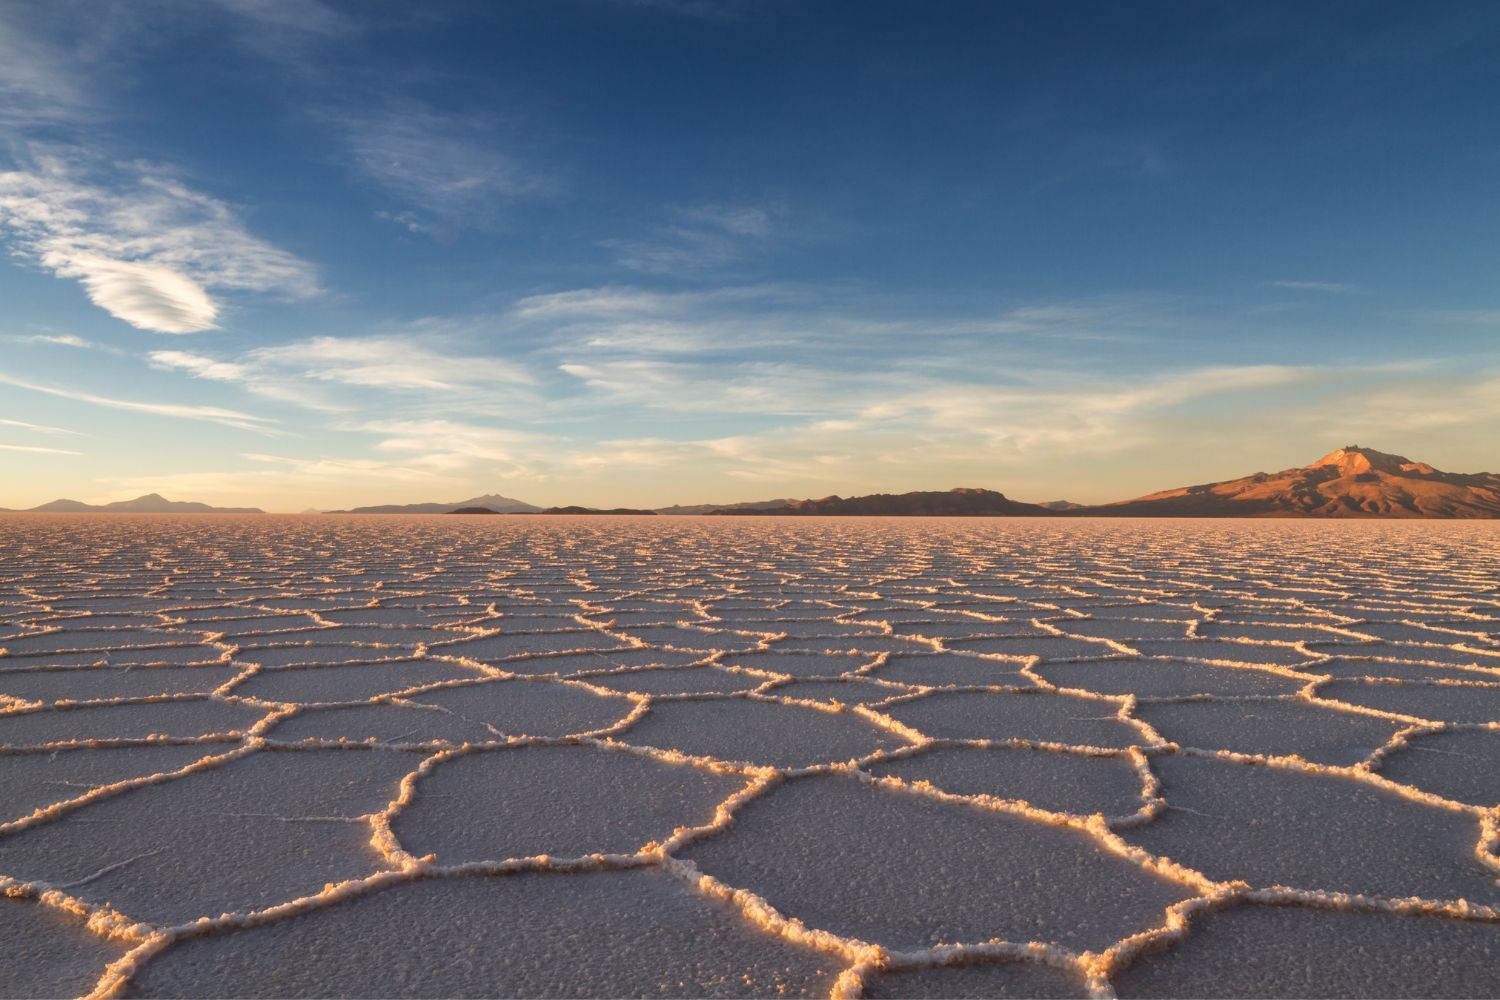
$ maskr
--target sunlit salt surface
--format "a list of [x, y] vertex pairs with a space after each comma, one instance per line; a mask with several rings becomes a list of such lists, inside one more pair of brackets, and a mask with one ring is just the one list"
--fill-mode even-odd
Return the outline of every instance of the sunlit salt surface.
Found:
[[1500, 526], [1486, 524], [842, 519], [6, 517], [0, 526], [0, 996], [763, 996], [1494, 996], [1500, 954]]

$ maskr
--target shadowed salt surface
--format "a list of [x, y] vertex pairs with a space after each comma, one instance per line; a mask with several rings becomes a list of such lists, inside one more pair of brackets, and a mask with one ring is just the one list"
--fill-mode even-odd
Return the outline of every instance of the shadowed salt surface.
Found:
[[0, 694], [28, 701], [76, 700], [80, 701], [149, 696], [163, 694], [210, 693], [238, 675], [240, 667], [203, 665], [187, 667], [94, 667], [72, 670], [65, 679], [48, 676], [54, 671], [16, 671], [0, 673]]
[[89, 931], [78, 917], [24, 902], [0, 897], [0, 939], [4, 948], [4, 972], [0, 976], [0, 998], [23, 998], [79, 996], [91, 991], [99, 970], [119, 956], [126, 948]]
[[1136, 716], [1150, 724], [1166, 739], [1186, 747], [1254, 754], [1295, 754], [1319, 763], [1352, 765], [1359, 762], [1385, 743], [1403, 726], [1387, 719], [1347, 713], [1301, 701], [1266, 701], [1232, 702], [1195, 701], [1178, 703], [1141, 705]]
[[246, 730], [266, 715], [266, 710], [221, 701], [198, 700], [89, 706], [18, 714], [0, 714], [0, 745], [43, 745], [81, 740], [122, 739], [142, 739], [150, 737], [188, 738]]
[[891, 715], [933, 737], [963, 739], [1024, 740], [1109, 747], [1121, 747], [1144, 741], [1138, 729], [1114, 717], [1120, 706], [1118, 702], [1079, 698], [1038, 691], [1007, 692], [942, 692], [888, 709]]
[[1242, 879], [1260, 887], [1284, 885], [1338, 892], [1464, 900], [1480, 903], [1500, 902], [1495, 874], [1474, 857], [1477, 818], [1417, 802], [1345, 777], [1276, 769], [1209, 758], [1175, 757], [1152, 761], [1163, 782], [1169, 811], [1150, 825], [1124, 832], [1126, 839], [1220, 879]]
[[1435, 734], [1416, 738], [1404, 749], [1386, 758], [1379, 772], [1389, 778], [1453, 800], [1487, 808], [1500, 805], [1500, 730], [1468, 730]]
[[1086, 984], [1074, 973], [1029, 962], [992, 962], [881, 973], [866, 985], [864, 995], [872, 1000], [883, 998], [1030, 998], [1071, 998], [1087, 995]]
[[1035, 673], [1060, 688], [1072, 688], [1107, 695], [1133, 694], [1141, 698], [1171, 698], [1198, 695], [1244, 696], [1294, 694], [1305, 682], [1259, 670], [1209, 666], [1189, 661], [1148, 660], [1144, 661], [1102, 661], [1044, 664], [1035, 667]]
[[674, 668], [633, 670], [628, 672], [589, 676], [588, 683], [615, 691], [657, 694], [727, 693], [753, 689], [765, 683], [767, 678], [754, 674], [732, 672], [709, 667]]
[[[577, 746], [542, 746], [505, 749], [459, 757], [436, 769], [418, 784], [416, 800], [396, 819], [395, 835], [415, 854], [433, 853], [445, 864], [551, 854], [566, 857], [597, 853], [632, 854], [652, 841], [666, 840], [678, 826], [708, 824], [717, 804], [746, 784], [742, 779], [681, 764], [670, 764], [635, 754]], [[569, 789], [567, 795], [558, 795], [558, 787]]]
[[110, 798], [46, 824], [0, 840], [0, 870], [26, 881], [39, 880], [71, 889], [84, 898], [110, 901], [122, 911], [143, 920], [175, 923], [234, 910], [257, 909], [318, 891], [327, 882], [366, 875], [382, 866], [359, 816], [381, 808], [391, 798], [396, 781], [416, 763], [408, 754], [319, 752], [262, 752], [207, 770]]
[[663, 518], [212, 518], [1, 515], [0, 544], [0, 990], [27, 995], [1079, 995], [1492, 995], [1500, 912], [1500, 707], [1500, 536], [1495, 525]]
[[726, 699], [660, 702], [645, 719], [630, 728], [624, 737], [633, 744], [677, 750], [688, 754], [770, 766], [795, 768], [864, 757], [879, 749], [905, 746], [907, 741], [849, 712], [834, 713], [788, 704], [733, 698]]
[[1121, 997], [1492, 997], [1500, 994], [1500, 924], [1374, 913], [1335, 912], [1294, 907], [1243, 906], [1204, 916], [1185, 940], [1167, 951], [1144, 957], [1118, 977], [1115, 984]]
[[1098, 812], [1110, 815], [1128, 815], [1142, 806], [1142, 781], [1131, 762], [1117, 758], [1064, 754], [1001, 746], [990, 749], [968, 748], [945, 748], [870, 767], [871, 773], [896, 777], [908, 782], [926, 781], [946, 792], [961, 795], [982, 795], [1023, 800], [1041, 809], [1086, 815]]
[[932, 686], [961, 685], [1013, 685], [1028, 686], [1031, 682], [1020, 675], [1021, 665], [1014, 661], [991, 658], [975, 655], [956, 655], [949, 653], [935, 653], [923, 655], [895, 655], [872, 673], [881, 679], [909, 684]]
[[847, 777], [813, 777], [788, 782], [745, 807], [730, 830], [685, 849], [681, 854], [721, 881], [751, 889], [777, 908], [835, 932], [904, 950], [1000, 937], [1015, 941], [1055, 942], [1077, 949], [1102, 949], [1115, 940], [1159, 923], [1165, 906], [1193, 893], [1106, 853], [1088, 837], [1072, 829], [1030, 823], [1017, 817], [875, 788]]
[[152, 964], [133, 986], [132, 995], [252, 997], [303, 996], [382, 997], [754, 996], [827, 993], [840, 966], [828, 957], [755, 932], [730, 907], [696, 896], [687, 886], [653, 870], [569, 874], [530, 874], [499, 878], [460, 878], [407, 884], [268, 927], [187, 941]]
[[61, 752], [44, 751], [7, 755], [0, 759], [0, 822], [19, 819], [36, 809], [75, 798], [97, 787], [136, 777], [178, 770], [206, 756], [206, 748], [195, 743], [183, 746], [161, 745], [131, 746], [109, 749], [72, 749]]

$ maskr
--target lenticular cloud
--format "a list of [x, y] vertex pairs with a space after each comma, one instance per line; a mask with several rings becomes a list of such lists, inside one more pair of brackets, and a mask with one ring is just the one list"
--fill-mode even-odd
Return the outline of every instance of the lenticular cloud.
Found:
[[89, 154], [76, 148], [38, 152], [24, 168], [0, 173], [0, 236], [6, 237], [13, 254], [35, 261], [61, 277], [80, 280], [93, 304], [139, 329], [182, 335], [214, 328], [221, 307], [209, 290], [249, 290], [306, 298], [318, 290], [310, 264], [247, 233], [231, 207], [148, 165], [132, 165], [126, 173], [111, 170], [108, 177], [82, 179], [86, 171], [94, 172]]
[[43, 255], [42, 262], [61, 276], [76, 278], [82, 282], [91, 301], [112, 315], [138, 328], [173, 334], [186, 334], [213, 329], [219, 309], [201, 285], [169, 268], [157, 264], [117, 260], [90, 254], [70, 255], [54, 252]]

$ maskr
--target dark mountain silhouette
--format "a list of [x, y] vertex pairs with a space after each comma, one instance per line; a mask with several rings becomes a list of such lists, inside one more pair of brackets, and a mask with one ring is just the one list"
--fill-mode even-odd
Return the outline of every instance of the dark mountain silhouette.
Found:
[[490, 494], [452, 503], [436, 503], [394, 504], [358, 507], [347, 510], [333, 510], [326, 513], [341, 514], [441, 514], [452, 513], [464, 508], [484, 508], [493, 513], [537, 513], [542, 509], [526, 502], [494, 494]]
[[1312, 464], [1275, 473], [1260, 473], [1234, 480], [1173, 489], [1117, 503], [1087, 508], [1076, 512], [1096, 516], [1205, 517], [1426, 518], [1500, 518], [1500, 475], [1491, 473], [1459, 474], [1442, 472], [1425, 463], [1351, 444], [1330, 453]]
[[258, 508], [237, 508], [217, 507], [198, 502], [184, 502], [170, 501], [158, 494], [152, 493], [130, 500], [100, 505], [92, 505], [72, 500], [61, 499], [32, 508], [29, 512], [62, 513], [210, 513], [261, 514], [265, 512]]
[[602, 509], [591, 508], [580, 506], [549, 507], [539, 513], [555, 515], [559, 514], [570, 515], [650, 515], [654, 516], [658, 513], [653, 510], [624, 508]]
[[814, 500], [793, 501], [780, 507], [730, 508], [711, 512], [719, 515], [742, 516], [1050, 516], [1053, 512], [1039, 505], [1014, 501], [995, 491], [973, 488], [957, 488], [947, 491], [928, 491], [899, 494], [880, 494], [847, 498], [832, 496]]
[[771, 509], [784, 507], [797, 501], [793, 498], [780, 498], [774, 500], [717, 504], [710, 503], [689, 505], [676, 505], [656, 509], [656, 513], [664, 515], [697, 515], [710, 514], [728, 510], [751, 509]]
[[498, 515], [500, 512], [487, 507], [476, 506], [470, 507], [463, 507], [447, 512], [448, 514], [467, 515]]

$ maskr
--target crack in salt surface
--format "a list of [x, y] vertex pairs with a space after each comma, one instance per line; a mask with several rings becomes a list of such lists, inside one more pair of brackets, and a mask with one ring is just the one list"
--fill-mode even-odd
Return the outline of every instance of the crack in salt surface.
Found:
[[[1019, 961], [1065, 971], [1091, 996], [1114, 996], [1115, 976], [1192, 936], [1198, 920], [1233, 906], [1271, 905], [1500, 924], [1500, 803], [1474, 804], [1381, 773], [1388, 762], [1418, 752], [1472, 763], [1479, 755], [1419, 745], [1423, 737], [1500, 731], [1500, 533], [1482, 525], [1072, 523], [849, 520], [738, 522], [727, 519], [500, 519], [480, 525], [438, 519], [31, 517], [0, 518], [0, 768], [45, 759], [57, 775], [32, 781], [48, 801], [20, 815], [0, 815], [0, 895], [70, 914], [123, 953], [98, 973], [93, 996], [115, 996], [181, 942], [278, 925], [410, 882], [655, 868], [688, 892], [732, 911], [765, 940], [830, 957], [843, 971], [825, 985], [832, 996], [858, 996], [880, 973]], [[913, 950], [824, 928], [751, 877], [741, 885], [694, 862], [687, 848], [711, 842], [753, 850], [735, 816], [753, 803], [775, 804], [778, 788], [842, 776], [872, 794], [953, 810], [1004, 814], [1047, 838], [1064, 832], [1181, 896], [1149, 924], [1095, 951], [983, 934]], [[138, 920], [111, 903], [111, 882], [172, 848], [94, 858], [90, 874], [49, 883], [4, 847], [93, 820], [91, 808], [225, 773], [257, 755], [337, 751], [413, 761], [377, 810], [216, 810], [221, 819], [368, 829], [369, 875], [310, 884], [302, 895], [171, 923]], [[1482, 873], [1497, 890], [1477, 899], [1255, 883], [1248, 874], [1216, 879], [1131, 839], [1183, 818], [1235, 822], [1176, 800], [1152, 764], [1166, 758], [1208, 758], [1228, 767], [1269, 769], [1378, 795], [1474, 826], [1468, 854], [1435, 862]], [[521, 753], [532, 747], [573, 747], [731, 778], [739, 787], [705, 819], [685, 814], [631, 851], [484, 857], [444, 864], [400, 841], [397, 818], [453, 793], [423, 793], [423, 781], [461, 758]], [[1029, 799], [1005, 766], [1019, 752], [1032, 765], [1104, 766], [1131, 779], [1128, 799], [1068, 810]], [[202, 757], [178, 767], [96, 776], [79, 770], [98, 755], [138, 747], [202, 747]], [[113, 678], [179, 674], [216, 668], [211, 689], [108, 692]], [[1332, 733], [1380, 731], [1377, 744], [1334, 747], [1348, 762], [1320, 763], [1308, 748]], [[1166, 709], [1215, 705], [1226, 725], [1188, 730]], [[985, 789], [949, 783], [972, 754]], [[297, 738], [288, 723], [313, 718], [327, 734]], [[1461, 719], [1436, 695], [1466, 698]], [[528, 714], [503, 711], [524, 690]], [[463, 697], [462, 710], [422, 698]], [[1153, 678], [1149, 694], [1120, 679]]]

